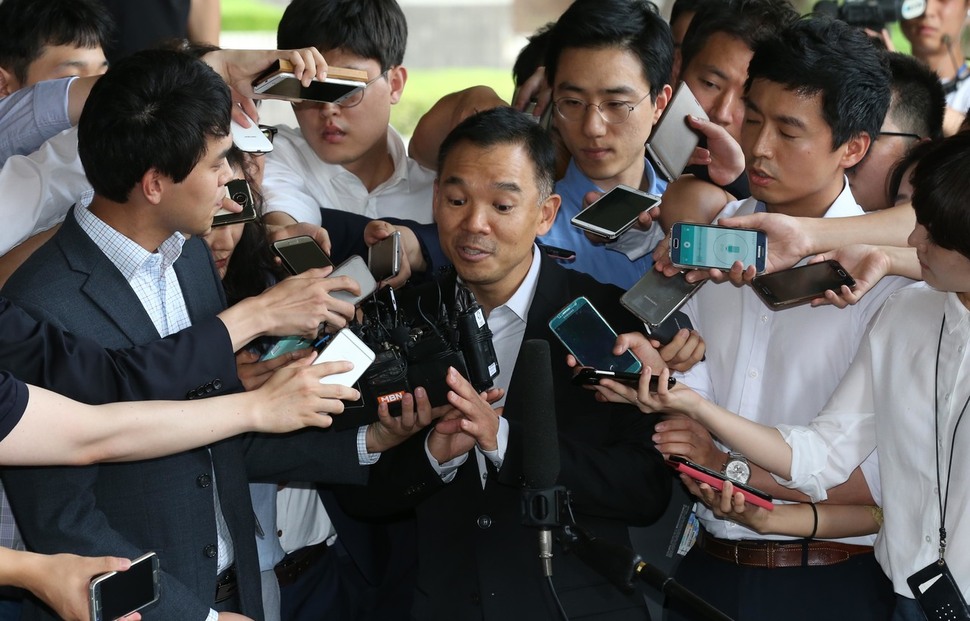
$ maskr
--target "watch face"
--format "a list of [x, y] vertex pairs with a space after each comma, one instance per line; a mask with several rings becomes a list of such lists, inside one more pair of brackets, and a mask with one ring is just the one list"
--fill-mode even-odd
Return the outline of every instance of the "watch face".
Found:
[[747, 483], [750, 477], [750, 469], [747, 463], [737, 459], [728, 462], [725, 468], [725, 476], [732, 481], [740, 483]]

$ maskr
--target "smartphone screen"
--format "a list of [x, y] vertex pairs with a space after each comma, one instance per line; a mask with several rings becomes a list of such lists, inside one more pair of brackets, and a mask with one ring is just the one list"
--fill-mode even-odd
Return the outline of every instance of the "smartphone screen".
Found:
[[296, 275], [311, 269], [332, 266], [332, 262], [311, 236], [300, 236], [278, 241], [272, 244], [273, 251], [279, 256], [285, 268], [292, 274]]
[[735, 261], [740, 261], [745, 266], [754, 265], [758, 273], [763, 272], [766, 264], [767, 248], [766, 234], [760, 230], [732, 228], [683, 222], [678, 222], [673, 225], [671, 232], [670, 253], [671, 262], [676, 266], [684, 268], [713, 268], [729, 270]]
[[854, 289], [855, 281], [837, 261], [829, 260], [818, 263], [809, 264], [756, 277], [752, 282], [753, 289], [768, 305], [776, 308], [790, 306], [823, 296], [825, 291], [830, 290], [839, 291], [844, 284]]
[[[724, 474], [714, 471], [676, 455], [671, 455], [667, 460], [669, 465], [679, 472], [686, 474], [691, 478], [700, 482], [706, 483], [718, 491], [722, 490], [724, 481], [728, 480]], [[768, 510], [773, 510], [774, 506], [770, 495], [748, 485], [732, 481], [733, 487], [744, 495], [746, 502], [762, 507]]]
[[240, 205], [242, 208], [241, 212], [234, 213], [224, 210], [219, 210], [213, 218], [212, 226], [216, 227], [231, 224], [250, 222], [255, 220], [257, 216], [251, 191], [247, 182], [243, 179], [233, 179], [226, 184], [227, 196], [234, 202]]
[[620, 301], [623, 306], [645, 323], [654, 327], [659, 326], [684, 304], [689, 297], [706, 281], [702, 280], [694, 283], [688, 283], [683, 272], [670, 277], [654, 269], [649, 269], [637, 283], [621, 296]]
[[580, 297], [569, 304], [550, 320], [549, 327], [581, 365], [608, 371], [638, 372], [642, 366], [640, 362], [629, 350], [621, 356], [615, 356], [612, 352], [617, 336], [615, 332], [585, 297]]
[[661, 198], [624, 186], [616, 186], [570, 220], [573, 225], [611, 239], [616, 237], [633, 225], [642, 211], [648, 210], [659, 204]]
[[328, 78], [323, 81], [313, 79], [306, 88], [292, 73], [278, 73], [264, 81], [254, 85], [254, 92], [262, 95], [291, 100], [308, 100], [332, 103], [338, 103], [365, 86], [365, 82], [332, 78]]
[[123, 617], [156, 601], [159, 595], [158, 574], [158, 559], [155, 553], [149, 553], [135, 560], [127, 571], [104, 574], [93, 579], [90, 586], [91, 619], [108, 621]]
[[382, 280], [396, 276], [400, 270], [400, 232], [396, 230], [393, 234], [369, 248], [368, 266], [375, 279]]

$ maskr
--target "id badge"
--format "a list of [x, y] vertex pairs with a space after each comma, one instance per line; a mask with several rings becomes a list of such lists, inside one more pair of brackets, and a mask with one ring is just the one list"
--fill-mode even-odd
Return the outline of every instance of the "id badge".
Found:
[[928, 621], [970, 621], [970, 610], [947, 565], [941, 561], [934, 561], [928, 566], [909, 577], [907, 581], [916, 599]]

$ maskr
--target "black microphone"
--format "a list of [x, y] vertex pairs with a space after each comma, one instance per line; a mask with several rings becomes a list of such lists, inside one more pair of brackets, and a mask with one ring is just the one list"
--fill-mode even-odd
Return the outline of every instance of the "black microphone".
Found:
[[526, 489], [523, 499], [523, 519], [526, 524], [539, 526], [539, 555], [545, 577], [552, 576], [552, 534], [550, 526], [555, 522], [558, 511], [554, 495], [550, 496], [534, 495], [529, 491], [549, 490], [554, 487], [559, 474], [560, 460], [549, 343], [540, 339], [523, 341], [516, 361], [515, 370], [509, 388], [509, 400], [514, 399], [514, 406], [521, 414], [521, 429], [523, 452], [523, 472]]

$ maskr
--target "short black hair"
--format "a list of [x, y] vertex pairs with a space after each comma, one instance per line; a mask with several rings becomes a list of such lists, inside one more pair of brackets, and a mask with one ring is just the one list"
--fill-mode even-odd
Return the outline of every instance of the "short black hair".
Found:
[[0, 65], [9, 71], [22, 83], [26, 81], [28, 68], [41, 54], [45, 46], [70, 45], [81, 48], [107, 47], [114, 29], [112, 18], [103, 5], [96, 0], [3, 0], [0, 4]]
[[653, 102], [664, 86], [669, 83], [673, 59], [673, 41], [669, 25], [661, 18], [655, 5], [647, 0], [576, 0], [561, 16], [552, 30], [546, 57], [546, 73], [549, 84], [554, 85], [560, 57], [564, 49], [582, 48], [599, 49], [615, 47], [630, 51], [638, 58], [642, 66], [644, 79], [650, 84], [650, 97]]
[[294, 49], [313, 46], [322, 52], [337, 49], [342, 49], [357, 56], [378, 61], [382, 71], [403, 63], [408, 33], [406, 20], [403, 12], [396, 0], [293, 0], [286, 8], [278, 26], [277, 43], [279, 49]]
[[878, 135], [890, 102], [890, 75], [885, 53], [876, 48], [864, 32], [841, 21], [823, 17], [806, 17], [798, 20], [784, 30], [758, 44], [749, 66], [745, 91], [747, 95], [753, 80], [762, 79], [783, 85], [786, 89], [803, 96], [820, 95], [822, 104], [822, 115], [832, 132], [834, 149], [856, 136], [866, 132], [874, 141]]
[[87, 177], [96, 193], [118, 203], [127, 202], [132, 189], [147, 171], [155, 169], [178, 183], [184, 180], [205, 154], [208, 138], [228, 136], [232, 103], [229, 88], [220, 76], [202, 61], [187, 54], [168, 50], [145, 50], [119, 60], [92, 88], [78, 123], [78, 152]]
[[891, 78], [892, 101], [888, 113], [889, 117], [900, 131], [917, 134], [922, 138], [939, 139], [943, 138], [943, 123], [946, 104], [944, 90], [936, 73], [923, 62], [907, 54], [895, 52], [887, 54]]
[[684, 14], [692, 12], [697, 13], [703, 7], [709, 4], [720, 3], [722, 0], [675, 0], [671, 8], [669, 22], [671, 25], [680, 17]]
[[542, 26], [527, 38], [527, 44], [522, 48], [517, 56], [512, 69], [513, 80], [516, 87], [520, 87], [544, 62], [552, 28], [555, 26], [555, 22], [549, 22]]
[[947, 250], [954, 250], [970, 259], [970, 203], [967, 199], [970, 193], [970, 134], [957, 134], [933, 144], [934, 148], [925, 153], [917, 164], [912, 177], [913, 189], [912, 200], [917, 222], [925, 227], [933, 243]]
[[437, 171], [440, 176], [449, 155], [458, 144], [469, 143], [480, 148], [486, 148], [502, 145], [520, 145], [525, 149], [535, 168], [535, 182], [541, 198], [544, 199], [552, 193], [555, 179], [556, 150], [551, 138], [546, 130], [542, 129], [531, 116], [510, 107], [498, 107], [474, 114], [464, 120], [451, 130], [440, 146], [437, 162]]
[[886, 185], [888, 204], [893, 205], [905, 175], [910, 168], [921, 160], [923, 156], [935, 147], [937, 141], [928, 140], [924, 140], [915, 143], [907, 150], [902, 157], [892, 164], [887, 179]]
[[714, 34], [720, 33], [739, 39], [753, 51], [761, 41], [775, 35], [798, 19], [798, 14], [788, 2], [775, 0], [729, 0], [721, 2], [704, 3], [698, 8], [681, 44], [681, 72], [700, 51]]

